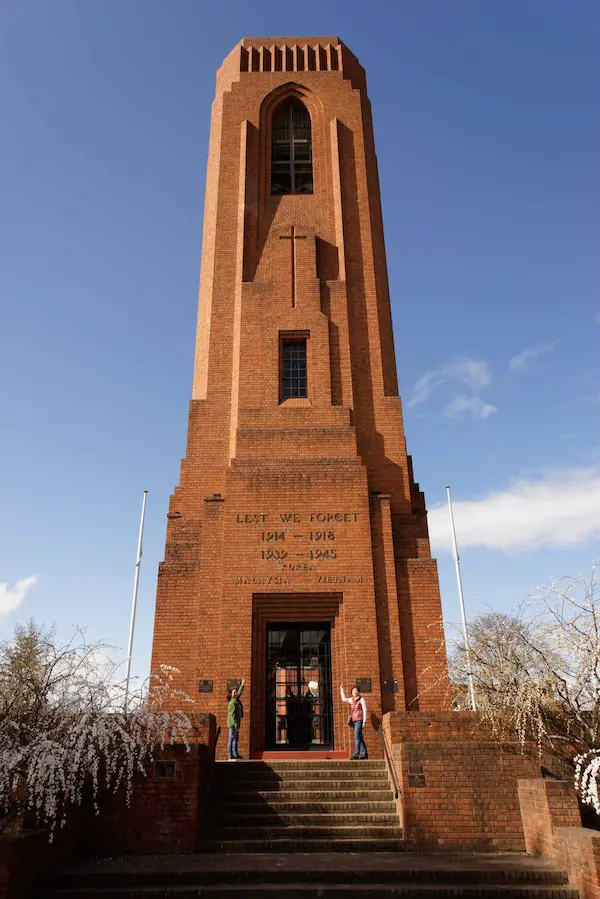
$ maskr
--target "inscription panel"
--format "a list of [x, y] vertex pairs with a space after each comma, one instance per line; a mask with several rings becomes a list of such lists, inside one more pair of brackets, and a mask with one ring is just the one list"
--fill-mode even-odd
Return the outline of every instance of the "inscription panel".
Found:
[[309, 572], [327, 568], [327, 564], [336, 561], [344, 561], [343, 539], [349, 537], [348, 529], [359, 522], [359, 513], [355, 511], [326, 511], [314, 510], [302, 513], [294, 511], [288, 511], [272, 514], [261, 511], [241, 511], [234, 512], [234, 523], [256, 533], [257, 561], [267, 563], [283, 572]]

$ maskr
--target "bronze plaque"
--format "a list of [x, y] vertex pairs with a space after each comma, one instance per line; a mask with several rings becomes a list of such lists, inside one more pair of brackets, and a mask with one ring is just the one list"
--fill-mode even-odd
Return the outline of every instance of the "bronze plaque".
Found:
[[199, 680], [199, 693], [213, 693], [213, 680]]
[[356, 678], [356, 686], [361, 693], [372, 693], [372, 678]]
[[417, 774], [413, 775], [409, 774], [408, 777], [408, 783], [409, 787], [420, 788], [426, 788], [426, 780], [425, 775], [421, 774]]

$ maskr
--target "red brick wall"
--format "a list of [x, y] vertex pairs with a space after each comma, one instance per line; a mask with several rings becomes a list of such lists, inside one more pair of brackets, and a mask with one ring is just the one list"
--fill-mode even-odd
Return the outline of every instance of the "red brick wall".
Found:
[[[207, 779], [211, 772], [217, 725], [213, 716], [193, 716], [197, 731], [190, 740], [189, 752], [182, 743], [167, 747], [156, 755], [156, 761], [147, 766], [145, 777], [137, 775], [134, 780], [131, 802], [128, 807], [122, 790], [114, 796], [102, 794], [99, 799], [100, 816], [95, 816], [88, 805], [77, 850], [82, 854], [95, 853], [101, 854], [131, 852], [192, 852], [195, 846]], [[161, 777], [161, 765], [174, 763], [174, 777]]]
[[531, 854], [542, 856], [568, 873], [571, 886], [579, 891], [580, 899], [600, 899], [600, 832], [582, 827], [576, 795], [571, 781], [557, 781], [549, 779], [519, 780], [518, 790], [527, 851]]
[[[46, 830], [31, 831], [12, 836], [0, 836], [0, 899], [20, 899], [38, 875], [47, 874], [76, 856], [94, 854], [194, 852], [206, 791], [207, 782], [212, 770], [216, 724], [214, 716], [193, 716], [195, 731], [191, 737], [189, 753], [183, 744], [166, 747], [147, 768], [147, 776], [135, 775], [131, 803], [127, 806], [123, 790], [111, 795], [101, 789], [98, 798], [100, 814], [96, 816], [90, 794], [84, 801], [83, 806], [69, 809], [66, 828], [58, 830], [51, 844]], [[174, 778], [158, 777], [157, 763], [175, 763]]]
[[[255, 604], [269, 595], [286, 620], [299, 621], [300, 607], [311, 608], [313, 620], [334, 623], [333, 680], [350, 686], [358, 676], [373, 679], [370, 709], [379, 721], [382, 711], [416, 708], [441, 709], [449, 705], [437, 569], [430, 555], [424, 503], [408, 461], [397, 383], [374, 136], [364, 70], [350, 51], [335, 38], [243, 39], [218, 70], [208, 161], [195, 371], [186, 454], [170, 505], [165, 556], [159, 572], [152, 666], [167, 663], [181, 668], [184, 688], [225, 726], [227, 681], [247, 675], [246, 710], [239, 746], [243, 754], [264, 748], [265, 670], [260, 660], [262, 635], [253, 630]], [[270, 128], [276, 105], [292, 96], [304, 102], [311, 116], [314, 166], [314, 195], [270, 196]], [[279, 387], [280, 333], [308, 333], [309, 398], [281, 401]], [[351, 749], [343, 706], [335, 705], [335, 749]], [[309, 534], [317, 530], [332, 531], [331, 556], [315, 558]], [[274, 530], [285, 535], [276, 546], [286, 557], [264, 556], [271, 546], [263, 535]], [[302, 239], [295, 241], [295, 295], [292, 303], [292, 241], [283, 239], [293, 225]], [[213, 693], [198, 694], [199, 679], [213, 681]], [[323, 528], [313, 515], [337, 515]], [[397, 681], [398, 691], [383, 691], [383, 681]], [[337, 608], [334, 621], [327, 615], [333, 601]]]
[[519, 745], [486, 741], [472, 713], [394, 713], [384, 716], [384, 727], [391, 747], [396, 771], [401, 784], [405, 834], [408, 847], [414, 849], [500, 851], [524, 851], [525, 843], [517, 790], [517, 778], [536, 776], [539, 772], [539, 763], [534, 754], [522, 753]]

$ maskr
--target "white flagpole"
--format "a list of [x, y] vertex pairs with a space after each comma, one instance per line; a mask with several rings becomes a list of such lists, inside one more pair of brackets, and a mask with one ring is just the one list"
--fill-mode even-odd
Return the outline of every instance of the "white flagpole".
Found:
[[124, 709], [127, 712], [133, 644], [139, 580], [140, 571], [142, 556], [142, 547], [147, 495], [148, 491], [144, 489], [143, 493], [142, 508], [138, 540], [134, 580], [133, 594], [131, 614], [127, 658]]
[[464, 599], [460, 566], [460, 561], [457, 544], [454, 520], [450, 492], [450, 485], [446, 485], [452, 537], [453, 551], [453, 557], [455, 562], [456, 574], [460, 605], [465, 646], [465, 657], [470, 696], [472, 710], [476, 713], [477, 707], [471, 665], [470, 647], [469, 643]]

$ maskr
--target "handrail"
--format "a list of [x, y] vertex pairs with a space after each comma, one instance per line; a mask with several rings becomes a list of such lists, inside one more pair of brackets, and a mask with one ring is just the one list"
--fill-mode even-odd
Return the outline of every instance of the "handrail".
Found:
[[218, 726], [216, 730], [215, 739], [213, 747], [212, 758], [212, 762], [210, 774], [210, 779], [212, 780], [214, 773], [216, 758], [217, 746], [220, 734], [221, 734], [221, 726]]
[[394, 798], [398, 799], [400, 792], [400, 788], [393, 760], [393, 757], [388, 747], [383, 728], [382, 723], [378, 729], [381, 739], [384, 751], [384, 753], [393, 783], [394, 793]]
[[217, 745], [219, 737], [221, 733], [221, 728], [219, 725], [216, 730], [209, 770], [202, 790], [201, 803], [203, 805], [210, 795], [215, 768]]

